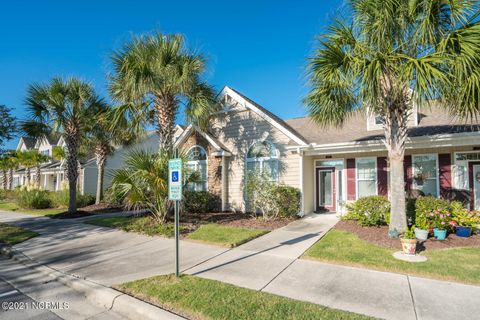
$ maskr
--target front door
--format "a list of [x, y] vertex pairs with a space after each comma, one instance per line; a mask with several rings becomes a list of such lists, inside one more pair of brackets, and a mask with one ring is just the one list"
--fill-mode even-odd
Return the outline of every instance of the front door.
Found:
[[316, 197], [317, 201], [317, 212], [328, 211], [336, 211], [336, 201], [335, 178], [335, 168], [316, 168], [316, 179], [317, 193]]
[[476, 210], [480, 210], [480, 164], [475, 164], [477, 165], [473, 165], [472, 171], [473, 175], [473, 193], [474, 209]]

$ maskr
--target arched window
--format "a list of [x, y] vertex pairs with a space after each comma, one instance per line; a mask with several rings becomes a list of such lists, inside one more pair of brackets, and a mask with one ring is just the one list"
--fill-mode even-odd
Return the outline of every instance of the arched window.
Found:
[[277, 182], [278, 180], [279, 163], [278, 156], [278, 152], [274, 145], [268, 141], [259, 141], [252, 145], [248, 151], [246, 161], [246, 167], [247, 175], [251, 173], [256, 170], [262, 173], [268, 174], [271, 178], [271, 180]]
[[198, 145], [195, 145], [188, 150], [187, 155], [186, 169], [188, 173], [198, 172], [199, 180], [195, 182], [191, 182], [187, 184], [187, 189], [190, 191], [207, 191], [207, 182], [208, 178], [207, 173], [207, 156], [204, 148]]

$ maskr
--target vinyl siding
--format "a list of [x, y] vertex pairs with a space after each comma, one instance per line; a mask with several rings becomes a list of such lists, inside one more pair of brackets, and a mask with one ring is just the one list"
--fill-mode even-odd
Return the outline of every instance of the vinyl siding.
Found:
[[243, 192], [244, 188], [245, 166], [246, 154], [251, 145], [260, 140], [267, 140], [274, 143], [279, 152], [279, 183], [288, 185], [299, 188], [300, 180], [299, 155], [286, 150], [287, 146], [293, 143], [289, 137], [252, 111], [246, 109], [237, 111], [237, 110], [219, 114], [212, 121], [211, 133], [223, 144], [228, 148], [232, 155], [228, 160], [228, 203], [230, 209], [244, 211], [245, 209]]

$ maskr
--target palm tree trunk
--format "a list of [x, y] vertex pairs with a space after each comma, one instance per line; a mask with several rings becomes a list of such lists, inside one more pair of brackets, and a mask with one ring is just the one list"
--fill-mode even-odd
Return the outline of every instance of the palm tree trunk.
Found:
[[2, 170], [2, 176], [3, 182], [2, 180], [3, 189], [6, 190], [7, 190], [8, 185], [8, 181], [7, 170]]
[[96, 200], [95, 204], [100, 204], [100, 203], [103, 199], [103, 192], [104, 176], [105, 164], [106, 166], [107, 153], [108, 145], [105, 145], [105, 143], [99, 142], [96, 146], [95, 151], [96, 155], [97, 171], [97, 181]]
[[160, 140], [159, 144], [160, 150], [167, 150], [171, 149], [173, 145], [174, 133], [174, 126], [175, 118], [177, 111], [175, 100], [175, 98], [169, 95], [164, 95], [157, 98], [157, 103], [156, 107], [158, 124], [157, 125], [157, 133], [159, 136]]
[[78, 168], [78, 163], [77, 158], [79, 143], [79, 134], [77, 129], [73, 126], [66, 132], [70, 131], [70, 134], [66, 134], [65, 139], [67, 147], [67, 157], [66, 161], [67, 167], [67, 177], [69, 184], [69, 201], [68, 214], [75, 214], [77, 210], [76, 197], [77, 190]]
[[26, 167], [26, 178], [27, 184], [30, 184], [31, 180], [31, 171], [30, 167]]
[[35, 185], [36, 183], [37, 187], [40, 187], [41, 180], [40, 171], [40, 165], [37, 165], [36, 168]]
[[13, 188], [13, 169], [9, 169], [8, 187], [9, 190], [12, 190]]
[[407, 224], [405, 197], [404, 162], [405, 145], [408, 133], [408, 119], [411, 111], [410, 100], [407, 94], [399, 99], [394, 99], [392, 94], [386, 98], [388, 107], [384, 115], [384, 126], [385, 138], [384, 142], [387, 149], [390, 168], [390, 192], [391, 210], [389, 227], [390, 235], [406, 232]]

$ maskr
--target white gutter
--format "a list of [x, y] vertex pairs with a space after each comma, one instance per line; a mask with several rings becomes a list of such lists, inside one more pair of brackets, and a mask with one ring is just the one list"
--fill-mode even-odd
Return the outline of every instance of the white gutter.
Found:
[[[368, 141], [358, 141], [338, 143], [328, 144], [316, 144], [314, 143], [307, 146], [292, 146], [285, 148], [289, 150], [303, 150], [306, 155], [323, 154], [356, 153], [379, 151], [386, 151], [384, 143], [380, 140], [372, 140]], [[429, 136], [407, 138], [406, 149], [422, 149], [436, 147], [467, 146], [480, 144], [480, 132], [474, 132], [472, 133], [448, 134]]]

